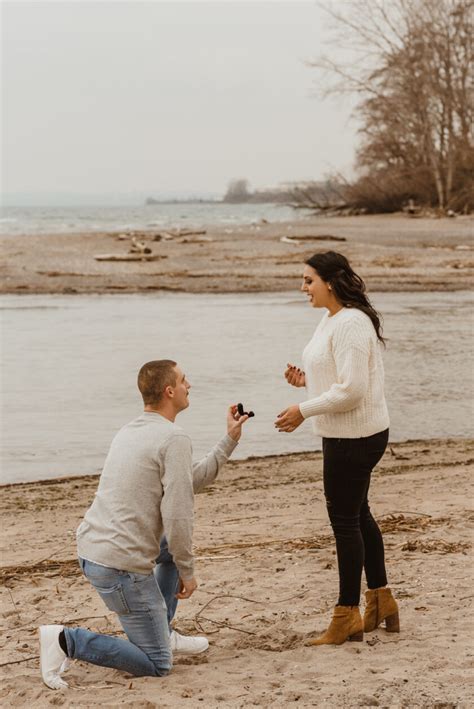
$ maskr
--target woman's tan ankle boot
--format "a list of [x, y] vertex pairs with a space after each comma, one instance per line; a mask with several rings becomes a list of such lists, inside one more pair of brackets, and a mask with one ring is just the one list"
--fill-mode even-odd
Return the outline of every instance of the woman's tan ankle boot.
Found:
[[400, 632], [398, 605], [392, 594], [390, 588], [385, 587], [366, 591], [366, 606], [364, 616], [364, 632], [370, 632], [376, 629], [384, 620], [387, 632]]
[[347, 640], [356, 641], [363, 641], [363, 621], [358, 606], [335, 606], [333, 618], [328, 628], [324, 634], [318, 638], [312, 639], [306, 644], [311, 645], [315, 645], [332, 644], [339, 645], [343, 643]]

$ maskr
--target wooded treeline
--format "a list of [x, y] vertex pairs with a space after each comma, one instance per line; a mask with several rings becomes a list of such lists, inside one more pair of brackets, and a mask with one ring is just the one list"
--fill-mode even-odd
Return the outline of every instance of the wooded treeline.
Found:
[[[336, 180], [338, 194], [346, 206], [370, 212], [400, 211], [410, 200], [422, 206], [435, 207], [442, 211], [471, 212], [474, 208], [474, 156], [473, 123], [474, 87], [473, 22], [474, 4], [472, 0], [354, 0], [346, 2], [340, 0], [332, 6], [324, 5], [334, 22], [334, 46], [338, 47], [338, 59], [323, 55], [311, 63], [324, 81], [325, 93], [356, 93], [361, 97], [356, 112], [360, 125], [360, 146], [356, 157], [357, 179], [351, 182]], [[300, 204], [311, 202], [311, 189], [307, 184], [303, 193], [294, 195]], [[346, 49], [346, 61], [340, 61], [341, 47]]]
[[344, 186], [329, 180], [325, 181], [305, 183], [284, 183], [272, 188], [264, 188], [251, 190], [247, 179], [237, 178], [230, 181], [223, 199], [225, 203], [237, 204], [252, 203], [269, 203], [290, 205], [297, 207], [306, 206], [305, 202], [308, 202], [308, 207], [313, 208], [320, 204], [333, 204], [341, 201], [341, 191]]

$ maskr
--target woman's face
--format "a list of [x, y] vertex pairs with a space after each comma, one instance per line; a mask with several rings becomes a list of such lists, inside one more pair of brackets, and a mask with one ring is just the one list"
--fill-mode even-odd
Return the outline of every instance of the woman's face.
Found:
[[314, 268], [306, 264], [303, 273], [303, 280], [301, 288], [301, 291], [307, 294], [311, 306], [315, 308], [328, 307], [331, 295], [327, 283], [318, 275]]

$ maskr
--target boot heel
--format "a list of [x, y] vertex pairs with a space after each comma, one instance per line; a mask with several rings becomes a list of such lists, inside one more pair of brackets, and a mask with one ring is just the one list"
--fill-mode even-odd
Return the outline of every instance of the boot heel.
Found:
[[399, 614], [397, 610], [396, 612], [386, 617], [385, 620], [386, 632], [400, 632]]
[[360, 631], [348, 637], [348, 640], [351, 641], [363, 641], [363, 631]]

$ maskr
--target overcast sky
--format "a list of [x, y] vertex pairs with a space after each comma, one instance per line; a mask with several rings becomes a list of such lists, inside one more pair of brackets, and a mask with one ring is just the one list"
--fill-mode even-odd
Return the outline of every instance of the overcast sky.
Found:
[[254, 188], [295, 180], [320, 179], [333, 170], [349, 171], [353, 161], [357, 126], [350, 120], [351, 104], [346, 100], [323, 100], [315, 95], [315, 72], [304, 63], [324, 50], [328, 34], [324, 13], [312, 2], [232, 2], [225, 0], [210, 2], [118, 2], [111, 0], [100, 2], [3, 2], [2, 193], [62, 193], [79, 194], [144, 193], [154, 194], [223, 193], [230, 178], [247, 177]]

